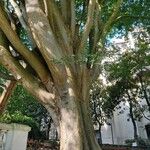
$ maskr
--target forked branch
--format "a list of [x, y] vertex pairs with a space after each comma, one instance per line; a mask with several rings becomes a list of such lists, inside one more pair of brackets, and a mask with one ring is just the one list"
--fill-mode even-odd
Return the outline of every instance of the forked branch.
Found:
[[32, 46], [33, 50], [36, 46], [36, 45], [33, 39], [30, 29], [27, 24], [26, 20], [25, 20], [21, 11], [17, 3], [13, 0], [9, 0], [14, 9], [15, 12], [23, 28], [27, 31], [28, 37], [32, 44]]
[[42, 101], [39, 101], [44, 104], [50, 104], [53, 108], [55, 105], [55, 95], [49, 91], [48, 93], [46, 89], [36, 78], [35, 78], [20, 65], [18, 61], [16, 61], [6, 49], [2, 46], [0, 46], [0, 63], [7, 69], [12, 73], [16, 80], [22, 84], [24, 88], [28, 90], [30, 93]]
[[115, 5], [114, 8], [112, 15], [110, 16], [108, 20], [105, 24], [102, 32], [101, 38], [103, 39], [107, 33], [108, 33], [111, 28], [111, 26], [115, 19], [117, 18], [119, 10], [123, 2], [123, 0], [118, 0]]
[[15, 31], [13, 31], [7, 19], [6, 18], [2, 9], [0, 5], [0, 27], [4, 33], [7, 37], [8, 39], [17, 51], [23, 56], [36, 72], [39, 76], [43, 82], [48, 82], [46, 81], [49, 74], [48, 71], [47, 71], [45, 66], [41, 63], [40, 59], [36, 56], [27, 48], [25, 46], [21, 41]]
[[58, 8], [55, 3], [51, 0], [46, 0], [47, 2], [48, 9], [48, 13], [49, 21], [52, 28], [55, 25], [54, 29], [53, 34], [57, 34], [58, 33], [57, 37], [58, 36], [59, 36], [58, 40], [60, 44], [62, 47], [62, 49], [66, 55], [72, 55], [73, 51], [71, 45], [71, 33], [67, 27], [68, 26], [64, 23], [62, 15], [61, 15], [59, 10], [58, 9]]
[[91, 29], [93, 24], [94, 9], [95, 9], [96, 0], [89, 0], [88, 12], [87, 16], [87, 20], [85, 25], [84, 30], [82, 34], [81, 42], [79, 47], [79, 51], [83, 51], [87, 40]]
[[58, 108], [57, 104], [55, 100], [55, 94], [53, 90], [51, 92], [50, 89], [47, 93], [47, 91], [43, 85], [35, 78], [24, 69], [11, 55], [4, 47], [0, 46], [0, 63], [10, 71], [19, 83], [21, 83], [23, 87], [29, 91], [29, 93], [30, 93], [38, 99], [40, 103], [42, 103], [48, 110], [50, 112], [55, 124], [58, 126], [59, 126], [58, 121], [59, 119]]
[[38, 0], [34, 0], [34, 2], [29, 0], [26, 0], [26, 9], [29, 20], [29, 23], [33, 33], [35, 41], [37, 44], [41, 53], [43, 56], [47, 64], [55, 82], [59, 83], [59, 84], [65, 81], [64, 78], [63, 76], [62, 78], [62, 74], [66, 74], [65, 73], [64, 65], [62, 63], [61, 65], [55, 62], [55, 60], [58, 61], [60, 61], [65, 55], [63, 50], [57, 40], [56, 36], [55, 36], [49, 23], [49, 21], [47, 17], [40, 8]]

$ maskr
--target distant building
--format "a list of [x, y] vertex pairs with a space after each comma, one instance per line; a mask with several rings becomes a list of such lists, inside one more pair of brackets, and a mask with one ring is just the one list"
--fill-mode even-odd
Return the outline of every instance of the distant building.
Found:
[[[104, 124], [102, 127], [101, 133], [102, 135], [102, 143], [105, 144], [112, 144], [123, 145], [125, 144], [125, 140], [130, 139], [134, 139], [134, 134], [133, 125], [130, 119], [128, 121], [129, 107], [127, 106], [126, 105], [124, 113], [120, 114], [119, 113], [120, 110], [117, 110], [117, 109], [113, 112], [113, 116], [111, 120], [109, 122], [109, 126], [108, 124]], [[136, 121], [137, 128], [138, 132], [138, 136], [142, 138], [143, 139], [150, 139], [150, 120], [147, 119], [143, 117], [140, 121]], [[146, 112], [145, 115], [150, 118], [150, 113]], [[97, 133], [97, 139], [99, 138], [98, 134], [98, 130]], [[121, 103], [120, 105], [122, 105]]]

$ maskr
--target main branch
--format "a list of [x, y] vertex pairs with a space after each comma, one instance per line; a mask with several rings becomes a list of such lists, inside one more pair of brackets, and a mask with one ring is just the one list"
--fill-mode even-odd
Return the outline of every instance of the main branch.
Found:
[[111, 26], [115, 19], [117, 18], [119, 10], [123, 2], [123, 0], [118, 0], [115, 5], [114, 8], [112, 15], [110, 16], [108, 20], [105, 24], [103, 29], [101, 38], [103, 39], [107, 33], [108, 33], [111, 28]]
[[43, 82], [47, 82], [49, 74], [46, 69], [46, 68], [36, 56], [28, 49], [23, 44], [20, 40], [18, 36], [15, 31], [13, 31], [7, 19], [6, 18], [2, 9], [0, 5], [0, 27], [7, 37], [8, 39], [14, 47], [27, 61], [37, 73]]
[[52, 90], [51, 92], [47, 92], [47, 91], [41, 83], [24, 69], [11, 55], [3, 46], [0, 46], [0, 63], [10, 71], [18, 82], [22, 84], [22, 86], [26, 89], [39, 100], [40, 100], [40, 104], [41, 103], [47, 108], [49, 108], [49, 113], [51, 110], [51, 115], [55, 123], [58, 125], [58, 119], [59, 121], [58, 115], [59, 117], [57, 110], [57, 105], [55, 101], [55, 95]]
[[54, 61], [60, 61], [64, 56], [63, 50], [61, 48], [54, 34], [50, 25], [47, 17], [41, 9], [39, 4], [38, 0], [34, 0], [34, 2], [29, 0], [26, 0], [26, 7], [27, 13], [29, 20], [30, 27], [31, 27], [34, 38], [39, 48], [39, 49], [45, 60], [53, 77], [54, 81], [60, 84], [64, 81], [64, 75], [62, 78], [62, 74], [66, 75], [65, 74], [65, 70], [63, 66], [63, 64], [58, 64]]
[[79, 51], [83, 51], [87, 40], [92, 26], [93, 24], [94, 9], [95, 9], [96, 0], [90, 0], [89, 3], [88, 10], [87, 19], [84, 29], [82, 36], [81, 41], [79, 48]]
[[17, 3], [13, 0], [9, 0], [14, 9], [17, 16], [23, 28], [27, 31], [28, 37], [32, 44], [32, 46], [33, 50], [36, 46], [36, 45], [33, 39], [30, 29], [27, 24], [26, 20], [25, 20], [21, 11]]

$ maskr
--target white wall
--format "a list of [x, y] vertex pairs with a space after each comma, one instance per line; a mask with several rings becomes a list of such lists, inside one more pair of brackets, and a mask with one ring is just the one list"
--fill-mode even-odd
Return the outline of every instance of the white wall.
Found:
[[31, 128], [25, 125], [15, 124], [6, 124], [0, 123], [0, 129], [1, 131], [5, 131], [5, 138], [6, 136], [5, 140], [1, 141], [4, 143], [4, 148], [1, 150], [26, 150], [27, 142], [28, 133], [31, 129]]
[[[119, 105], [126, 110], [123, 112], [125, 113], [119, 114], [120, 110], [116, 109], [113, 114], [113, 116], [111, 120], [112, 127], [112, 131], [111, 132], [111, 127], [108, 125], [104, 125], [102, 128], [102, 142], [105, 144], [113, 144], [113, 141], [114, 139], [114, 144], [121, 144], [119, 145], [125, 144], [125, 140], [128, 139], [132, 139], [134, 138], [134, 134], [133, 125], [131, 121], [131, 119], [130, 118], [127, 122], [129, 111], [128, 103], [127, 105], [125, 105], [122, 103]], [[145, 125], [147, 125], [150, 121], [144, 118], [142, 118], [140, 122], [136, 122], [139, 136], [144, 139], [147, 139], [147, 134], [145, 129]], [[145, 115], [150, 115], [148, 112], [145, 112]], [[112, 132], [113, 134], [113, 140], [112, 139]], [[141, 102], [144, 103], [144, 101]]]
[[113, 138], [112, 140], [113, 136], [112, 138], [111, 126], [106, 124], [105, 123], [103, 127], [102, 125], [102, 131], [101, 129], [102, 135], [102, 143], [109, 144], [113, 144]]

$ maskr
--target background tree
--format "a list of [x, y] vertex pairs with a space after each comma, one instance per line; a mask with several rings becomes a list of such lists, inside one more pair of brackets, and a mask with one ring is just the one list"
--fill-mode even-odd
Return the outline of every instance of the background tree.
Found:
[[90, 94], [91, 99], [90, 103], [92, 116], [93, 122], [94, 125], [98, 127], [99, 135], [100, 139], [99, 137], [98, 141], [101, 145], [102, 143], [102, 139], [101, 128], [104, 124], [106, 120], [106, 117], [103, 110], [104, 101], [103, 101], [101, 96], [102, 94], [103, 87], [100, 87], [100, 85], [101, 85], [99, 81], [98, 81], [96, 82], [92, 85], [92, 88]]
[[[149, 69], [146, 67], [149, 66], [149, 52], [148, 54], [149, 48], [149, 43], [146, 42], [146, 39], [145, 41], [138, 37], [137, 40], [139, 41], [134, 43], [136, 44], [134, 48], [134, 49], [129, 48], [125, 51], [123, 55], [118, 57], [119, 58], [112, 63], [113, 62], [111, 62], [108, 75], [109, 80], [112, 84], [109, 91], [109, 95], [111, 99], [116, 99], [119, 105], [122, 102], [128, 102], [129, 106], [129, 116], [132, 122], [134, 131], [134, 138], [137, 143], [138, 139], [138, 133], [137, 129], [136, 120], [140, 121], [141, 118], [144, 117], [149, 120], [149, 119], [146, 115], [145, 117], [145, 112], [149, 110], [148, 103], [147, 103], [148, 99], [147, 95], [145, 98], [145, 96], [147, 91], [144, 89], [148, 89], [149, 77], [148, 79]], [[139, 74], [142, 74], [144, 79], [144, 84], [148, 86], [143, 89], [141, 82], [140, 84], [139, 75]], [[144, 103], [144, 98], [147, 104], [147, 108], [147, 110]], [[120, 112], [124, 111], [122, 107]], [[145, 71], [145, 74], [141, 73]], [[143, 95], [143, 97], [140, 96]]]
[[107, 86], [109, 85], [104, 85], [103, 81], [100, 79], [97, 80], [97, 81], [92, 84], [92, 87], [90, 91], [90, 95], [91, 101], [90, 100], [91, 111], [92, 115], [93, 123], [96, 127], [98, 127], [99, 134], [100, 140], [99, 138], [99, 143], [102, 144], [102, 138], [101, 129], [102, 127], [105, 123], [108, 124], [108, 119], [111, 119], [113, 112], [115, 108], [118, 104], [114, 99], [116, 97], [111, 98], [110, 94], [111, 92], [110, 87]]
[[[82, 150], [80, 149], [92, 150], [101, 149], [95, 139], [89, 111], [89, 91], [93, 80], [97, 78], [99, 74], [99, 67], [95, 62], [104, 50], [106, 42], [106, 36], [112, 31], [111, 36], [119, 29], [123, 29], [128, 30], [130, 25], [136, 25], [140, 23], [146, 25], [149, 23], [148, 18], [148, 0], [141, 1], [114, 0], [108, 1], [91, 0], [87, 1], [78, 0], [74, 1], [60, 0], [61, 1], [49, 0], [42, 1], [34, 0], [11, 0], [7, 1], [3, 0], [0, 7], [0, 28], [2, 31], [0, 35], [0, 63], [4, 66], [11, 72], [17, 81], [19, 83], [40, 101], [43, 105], [50, 113], [57, 128], [60, 133], [60, 150]], [[24, 38], [28, 39], [32, 44], [25, 46]]]

